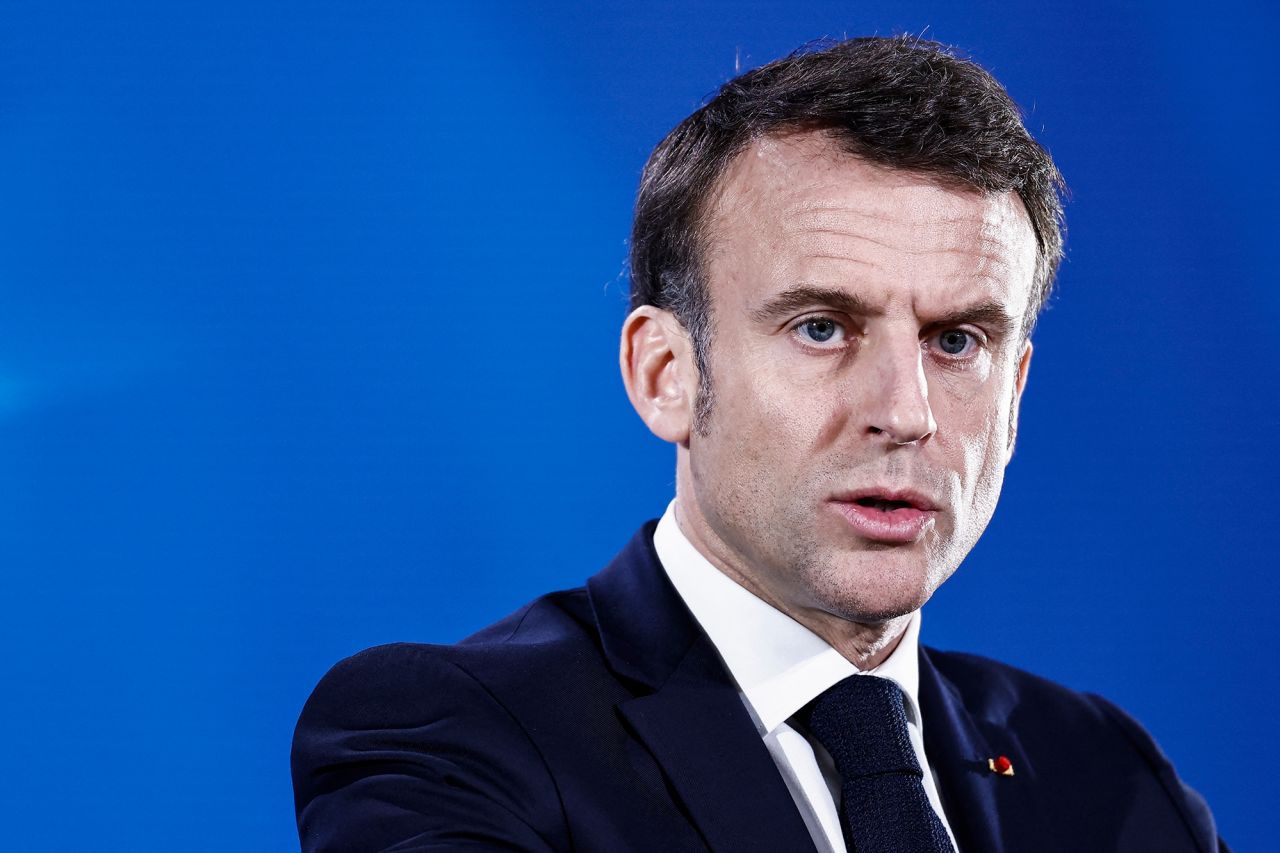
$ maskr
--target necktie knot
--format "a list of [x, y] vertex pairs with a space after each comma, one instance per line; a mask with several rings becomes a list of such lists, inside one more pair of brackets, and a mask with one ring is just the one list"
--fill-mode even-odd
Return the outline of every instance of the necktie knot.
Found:
[[877, 676], [855, 675], [847, 678], [827, 690], [806, 707], [807, 718], [802, 718], [814, 735], [830, 753], [842, 778], [849, 779], [888, 773], [922, 774], [910, 739], [904, 705], [905, 696], [895, 682]]
[[829, 688], [801, 711], [799, 718], [831, 756], [841, 777], [840, 817], [848, 853], [952, 853], [953, 848], [943, 825], [928, 800], [923, 784], [923, 775], [909, 735], [902, 690], [892, 681], [875, 676], [854, 675]]

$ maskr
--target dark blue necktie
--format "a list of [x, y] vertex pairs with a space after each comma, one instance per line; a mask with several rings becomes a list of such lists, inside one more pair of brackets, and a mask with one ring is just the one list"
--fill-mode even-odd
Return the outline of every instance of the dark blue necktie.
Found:
[[839, 812], [848, 853], [954, 853], [949, 837], [929, 802], [923, 784], [923, 775], [908, 735], [903, 693], [893, 681], [875, 676], [857, 675], [846, 678], [826, 691], [801, 711], [799, 718], [831, 755], [841, 778], [841, 801]]

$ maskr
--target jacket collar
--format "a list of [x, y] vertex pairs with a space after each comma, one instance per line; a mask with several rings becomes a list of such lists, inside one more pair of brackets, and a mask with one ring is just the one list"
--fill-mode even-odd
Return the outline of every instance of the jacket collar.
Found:
[[651, 520], [643, 526], [606, 568], [588, 580], [587, 588], [606, 660], [614, 671], [625, 678], [653, 689], [664, 684], [684, 658], [693, 643], [703, 635], [662, 569], [653, 545], [653, 535], [657, 522]]
[[638, 685], [637, 695], [618, 704], [619, 712], [665, 772], [708, 846], [715, 851], [798, 851], [814, 849], [810, 834], [722, 662], [662, 570], [651, 541], [655, 522], [647, 523], [607, 568], [589, 580], [587, 586], [605, 657], [616, 673]]

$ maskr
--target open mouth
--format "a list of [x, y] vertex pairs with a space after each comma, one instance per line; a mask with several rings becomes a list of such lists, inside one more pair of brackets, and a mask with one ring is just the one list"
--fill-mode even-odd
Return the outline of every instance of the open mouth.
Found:
[[866, 496], [855, 500], [854, 503], [860, 506], [884, 512], [890, 512], [901, 509], [917, 509], [915, 505], [907, 501], [899, 500], [893, 500], [872, 496]]
[[872, 487], [858, 492], [848, 493], [832, 498], [831, 505], [846, 521], [857, 535], [870, 542], [903, 544], [918, 541], [927, 531], [932, 530], [939, 509], [926, 495], [910, 490]]

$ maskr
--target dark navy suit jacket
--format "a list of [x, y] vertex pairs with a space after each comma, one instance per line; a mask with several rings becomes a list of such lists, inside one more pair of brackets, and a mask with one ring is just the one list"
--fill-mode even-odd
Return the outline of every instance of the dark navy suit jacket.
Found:
[[[586, 587], [548, 595], [460, 644], [448, 646], [401, 644], [374, 648], [341, 662], [325, 676], [303, 709], [294, 740], [293, 773], [299, 835], [305, 851], [519, 850], [524, 851], [813, 851], [814, 846], [802, 818], [717, 654], [667, 579], [652, 548], [652, 522]], [[939, 780], [944, 807], [962, 853], [1143, 851], [1207, 853], [1219, 849], [1212, 816], [1201, 798], [1183, 784], [1149, 735], [1127, 715], [1100, 697], [1079, 693], [986, 658], [920, 649], [920, 695], [927, 753]], [[1015, 776], [995, 775], [987, 760], [1003, 754], [1013, 761]]]

